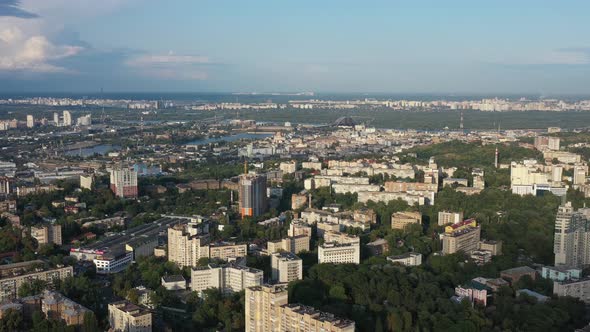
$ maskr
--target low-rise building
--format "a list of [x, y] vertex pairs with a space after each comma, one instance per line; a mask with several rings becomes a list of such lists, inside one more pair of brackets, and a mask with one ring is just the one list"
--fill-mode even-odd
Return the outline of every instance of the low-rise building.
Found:
[[182, 290], [186, 290], [187, 286], [187, 283], [185, 279], [182, 275], [170, 275], [166, 276], [161, 277], [161, 284], [166, 290], [173, 291]]
[[460, 297], [468, 299], [472, 304], [476, 305], [487, 306], [488, 298], [492, 297], [491, 296], [491, 289], [487, 286], [475, 280], [471, 280], [470, 282], [464, 285], [457, 286], [455, 289], [455, 294]]
[[148, 311], [138, 306], [127, 301], [120, 301], [108, 304], [108, 310], [110, 330], [117, 332], [152, 332], [152, 314]]
[[402, 265], [409, 266], [417, 266], [422, 264], [422, 254], [413, 252], [410, 252], [403, 254], [400, 255], [388, 256], [386, 260], [392, 263], [398, 263]]
[[500, 272], [500, 277], [507, 280], [513, 285], [518, 282], [521, 278], [525, 276], [529, 276], [532, 280], [536, 280], [537, 271], [527, 266], [518, 267], [509, 269]]
[[345, 263], [360, 264], [360, 243], [333, 243], [324, 243], [318, 247], [318, 263], [333, 263], [337, 264], [341, 263]]
[[554, 281], [553, 286], [553, 294], [560, 296], [570, 296], [579, 299], [585, 303], [590, 304], [590, 278], [586, 278], [578, 280]]
[[389, 250], [389, 245], [387, 240], [380, 238], [376, 240], [368, 243], [366, 244], [367, 248], [371, 253], [374, 256], [379, 256], [384, 254], [388, 252]]
[[395, 212], [391, 218], [391, 229], [399, 229], [404, 230], [408, 225], [415, 224], [421, 225], [422, 216], [420, 212]]
[[51, 288], [59, 281], [73, 276], [73, 267], [69, 266], [63, 266], [51, 267], [46, 263], [40, 260], [24, 262], [4, 265], [0, 265], [0, 302], [17, 298], [17, 294], [19, 289], [23, 284], [28, 283], [32, 280], [40, 280], [47, 283], [47, 287]]
[[582, 278], [582, 270], [578, 268], [570, 268], [563, 266], [543, 266], [541, 276], [546, 279], [550, 279], [554, 281], [558, 281], [575, 280]]
[[492, 261], [492, 255], [490, 251], [484, 250], [475, 250], [470, 254], [470, 258], [474, 261], [476, 265], [484, 265]]
[[488, 251], [490, 252], [492, 256], [502, 255], [502, 241], [490, 240], [481, 240], [479, 243], [479, 250]]

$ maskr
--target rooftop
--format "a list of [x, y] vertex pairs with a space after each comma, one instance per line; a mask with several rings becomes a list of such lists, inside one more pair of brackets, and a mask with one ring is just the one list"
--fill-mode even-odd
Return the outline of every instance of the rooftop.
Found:
[[162, 277], [163, 282], [169, 283], [170, 282], [181, 282], [185, 281], [185, 278], [181, 275], [168, 275]]

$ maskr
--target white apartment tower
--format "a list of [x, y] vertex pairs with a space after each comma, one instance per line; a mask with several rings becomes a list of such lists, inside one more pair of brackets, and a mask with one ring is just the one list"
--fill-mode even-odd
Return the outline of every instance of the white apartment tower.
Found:
[[299, 280], [303, 278], [303, 272], [302, 261], [299, 257], [292, 253], [288, 252], [278, 252], [272, 254], [271, 257], [272, 279], [280, 283], [287, 283], [292, 281]]
[[555, 266], [564, 265], [571, 268], [582, 268], [590, 264], [590, 208], [585, 208], [574, 211], [570, 201], [564, 205], [560, 206], [556, 215], [554, 241]]
[[34, 118], [33, 115], [27, 115], [26, 120], [27, 129], [28, 128], [33, 128], [35, 124], [34, 122]]
[[175, 263], [181, 267], [187, 267], [196, 266], [200, 258], [205, 257], [209, 257], [209, 247], [205, 245], [207, 240], [204, 237], [197, 234], [197, 228], [190, 224], [186, 225], [178, 224], [168, 228], [168, 243], [167, 241], [168, 260]]
[[71, 112], [67, 111], [63, 111], [63, 126], [71, 126], [73, 122], [72, 121], [72, 117]]

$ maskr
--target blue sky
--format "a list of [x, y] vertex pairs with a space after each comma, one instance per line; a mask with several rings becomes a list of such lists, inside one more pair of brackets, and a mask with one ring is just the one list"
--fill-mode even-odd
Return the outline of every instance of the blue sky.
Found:
[[398, 93], [487, 93], [590, 94], [590, 3], [586, 1], [386, 1], [276, 0], [272, 1], [184, 0], [0, 0], [0, 91], [98, 91], [101, 87], [108, 91], [179, 91], [196, 92], [219, 91], [259, 91], [375, 92]]

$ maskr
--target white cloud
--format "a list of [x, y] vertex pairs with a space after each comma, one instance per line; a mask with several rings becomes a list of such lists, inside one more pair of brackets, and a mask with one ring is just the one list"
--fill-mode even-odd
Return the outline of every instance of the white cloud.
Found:
[[52, 61], [75, 55], [79, 53], [82, 49], [81, 47], [62, 45], [54, 45], [45, 37], [41, 35], [26, 36], [20, 29], [14, 27], [10, 29], [5, 29], [0, 31], [0, 70], [7, 71], [29, 71], [38, 73], [57, 72], [63, 72], [67, 69], [51, 64]]
[[83, 47], [54, 43], [55, 38], [62, 30], [65, 25], [75, 22], [80, 22], [88, 18], [106, 14], [138, 0], [24, 0], [20, 9], [32, 14], [34, 18], [7, 17], [0, 17], [0, 71], [10, 71], [31, 73], [75, 72], [67, 68], [64, 68], [56, 64], [56, 60], [74, 56], [80, 53]]

